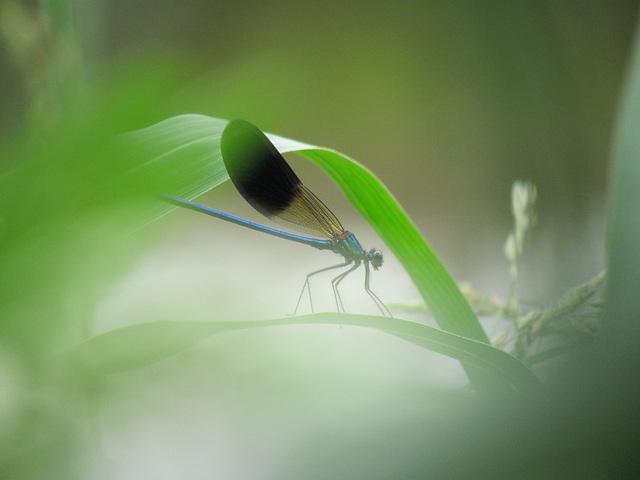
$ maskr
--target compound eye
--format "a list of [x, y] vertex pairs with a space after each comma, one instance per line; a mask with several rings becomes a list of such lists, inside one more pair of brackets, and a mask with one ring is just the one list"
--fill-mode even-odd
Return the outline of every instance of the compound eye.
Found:
[[370, 263], [375, 270], [376, 268], [376, 270], [382, 265], [383, 261], [383, 257], [382, 252], [373, 249], [369, 251]]

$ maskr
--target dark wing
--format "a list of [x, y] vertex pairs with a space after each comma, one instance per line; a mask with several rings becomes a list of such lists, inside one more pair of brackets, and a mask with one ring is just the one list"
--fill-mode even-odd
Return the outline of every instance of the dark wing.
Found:
[[307, 188], [303, 184], [263, 132], [253, 125], [243, 120], [233, 120], [226, 126], [221, 139], [221, 149], [224, 162], [229, 175], [234, 185], [248, 203], [267, 218], [298, 231], [331, 239], [342, 234], [344, 229], [333, 213]]

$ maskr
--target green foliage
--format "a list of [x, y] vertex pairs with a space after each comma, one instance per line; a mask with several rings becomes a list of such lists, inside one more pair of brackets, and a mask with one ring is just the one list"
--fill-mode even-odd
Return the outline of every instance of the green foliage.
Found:
[[[358, 211], [368, 220], [404, 266], [418, 288], [440, 326], [446, 331], [488, 344], [488, 339], [474, 314], [455, 283], [392, 195], [370, 171], [358, 163], [334, 151], [301, 143], [271, 135], [272, 140], [281, 153], [296, 152], [311, 159], [328, 172]], [[185, 195], [189, 199], [220, 183], [225, 176], [220, 151], [219, 139], [226, 122], [221, 120], [195, 115], [183, 115], [131, 134], [124, 139], [128, 151], [133, 152], [133, 157], [145, 159], [138, 173], [144, 177], [147, 170], [177, 171], [177, 175], [171, 178], [171, 184], [159, 189], [173, 194]], [[500, 375], [487, 376], [485, 371], [469, 367], [474, 384], [483, 391], [500, 390], [505, 387]], [[212, 176], [204, 172], [215, 172]], [[136, 144], [144, 147], [135, 148]]]
[[207, 322], [169, 321], [141, 324], [114, 330], [92, 338], [75, 346], [55, 361], [62, 369], [77, 368], [83, 375], [100, 376], [123, 372], [151, 365], [192, 346], [216, 334], [251, 328], [319, 324], [335, 324], [374, 328], [406, 340], [440, 354], [445, 355], [505, 379], [522, 393], [531, 393], [539, 391], [541, 386], [537, 378], [520, 362], [508, 354], [489, 345], [418, 323], [398, 319], [347, 314], [324, 313], [283, 319], [224, 322]]
[[[322, 430], [298, 433], [311, 454], [344, 459], [345, 465], [328, 462], [313, 470], [303, 458], [290, 467], [322, 474], [360, 469], [362, 459], [417, 478], [504, 478], [508, 476], [586, 478], [604, 472], [626, 479], [637, 458], [637, 405], [639, 280], [640, 196], [640, 64], [636, 48], [616, 130], [608, 238], [607, 302], [601, 322], [598, 303], [592, 301], [606, 279], [604, 273], [561, 296], [554, 305], [531, 309], [516, 292], [527, 235], [534, 222], [535, 187], [517, 186], [513, 195], [514, 228], [505, 247], [514, 288], [505, 303], [468, 290], [464, 295], [390, 191], [365, 167], [338, 152], [271, 135], [282, 152], [296, 152], [317, 164], [337, 183], [351, 203], [391, 249], [413, 281], [429, 310], [440, 329], [401, 318], [409, 309], [393, 308], [396, 318], [327, 313], [289, 318], [228, 321], [213, 311], [208, 321], [154, 319], [104, 332], [94, 325], [96, 307], [118, 280], [156, 240], [163, 225], [151, 224], [173, 208], [153, 197], [158, 190], [192, 199], [227, 180], [219, 152], [219, 138], [227, 120], [198, 115], [172, 116], [158, 106], [174, 93], [185, 69], [163, 52], [97, 68], [91, 89], [84, 83], [80, 52], [66, 43], [73, 29], [70, 3], [42, 2], [60, 36], [50, 57], [36, 62], [29, 53], [46, 27], [24, 13], [15, 1], [0, 6], [0, 35], [11, 37], [9, 56], [18, 64], [30, 94], [26, 116], [0, 132], [0, 462], [0, 477], [16, 479], [85, 477], [83, 467], [106, 450], [100, 443], [100, 426], [111, 389], [123, 376], [152, 371], [164, 383], [163, 362], [178, 354], [196, 370], [189, 356], [202, 341], [244, 337], [257, 329], [286, 333], [293, 324], [306, 333], [319, 325], [358, 327], [359, 335], [372, 331], [404, 340], [403, 349], [447, 356], [462, 363], [475, 391], [492, 397], [488, 403], [453, 392], [420, 391], [420, 415], [390, 412], [375, 417], [374, 435], [327, 441], [339, 452], [329, 452], [308, 440]], [[579, 343], [587, 354], [570, 356], [566, 374], [543, 388], [531, 368]], [[510, 320], [513, 334], [491, 345], [476, 315], [483, 314]], [[279, 389], [277, 370], [266, 368], [247, 376], [254, 385], [268, 372], [263, 393]], [[431, 397], [438, 396], [451, 407], [435, 429], [429, 411]], [[254, 400], [265, 416], [277, 417], [277, 407], [266, 394]], [[238, 103], [256, 103], [268, 88], [259, 84], [250, 100], [240, 94]], [[216, 361], [205, 364], [204, 375], [216, 376]], [[323, 372], [303, 371], [303, 380]], [[359, 409], [374, 398], [357, 399]], [[405, 101], [413, 102], [413, 92], [408, 87]], [[247, 85], [256, 82], [242, 69]], [[561, 335], [565, 343], [545, 342]], [[380, 447], [376, 459], [367, 447]], [[124, 388], [124, 396], [135, 396], [135, 390]], [[597, 311], [585, 317], [584, 308]], [[394, 80], [393, 69], [383, 72]], [[285, 102], [272, 100], [274, 109]]]

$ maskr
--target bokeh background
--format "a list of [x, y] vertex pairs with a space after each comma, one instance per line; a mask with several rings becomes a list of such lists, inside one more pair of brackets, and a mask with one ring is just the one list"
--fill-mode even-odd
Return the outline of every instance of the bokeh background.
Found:
[[[533, 300], [549, 300], [560, 291], [588, 278], [602, 266], [603, 200], [607, 178], [607, 164], [614, 114], [635, 21], [636, 2], [244, 2], [188, 2], [178, 8], [173, 2], [113, 2], [83, 8], [78, 24], [90, 71], [92, 60], [99, 63], [141, 51], [180, 56], [189, 67], [173, 100], [157, 118], [192, 111], [224, 118], [246, 118], [267, 131], [342, 151], [371, 168], [389, 187], [457, 278], [504, 293], [502, 246], [511, 221], [509, 202], [510, 186], [515, 179], [531, 180], [539, 187], [539, 225], [522, 273], [525, 293]], [[305, 165], [296, 166], [305, 182], [314, 186], [353, 231], [351, 211], [340, 202], [339, 193], [323, 185], [316, 171], [306, 175]]]
[[[480, 292], [505, 298], [509, 290], [508, 264], [502, 249], [511, 226], [510, 189], [515, 179], [532, 180], [538, 187], [538, 223], [527, 243], [517, 287], [521, 300], [533, 303], [553, 302], [568, 288], [586, 281], [603, 268], [607, 183], [614, 120], [637, 18], [638, 1], [532, 2], [400, 1], [297, 2], [279, 1], [63, 1], [22, 2], [5, 0], [0, 3], [0, 140], [6, 148], [40, 130], [53, 131], [64, 112], [83, 109], [84, 95], [103, 89], [120, 98], [149, 98], [142, 111], [122, 109], [128, 129], [142, 128], [176, 114], [192, 113], [249, 120], [265, 131], [341, 151], [370, 168], [389, 187], [457, 281], [471, 283]], [[0, 419], [14, 419], [8, 431], [26, 438], [38, 431], [43, 439], [23, 462], [12, 452], [3, 458], [14, 478], [46, 478], [51, 473], [90, 478], [277, 478], [292, 472], [314, 478], [360, 474], [363, 479], [413, 471], [426, 444], [413, 442], [426, 430], [440, 427], [467, 403], [464, 374], [456, 363], [375, 332], [307, 326], [227, 334], [151, 367], [97, 382], [85, 404], [79, 393], [36, 391], [26, 404], [17, 385], [32, 383], [19, 346], [10, 335], [0, 346], [7, 362]], [[143, 321], [278, 318], [292, 312], [305, 274], [336, 259], [187, 212], [175, 212], [145, 229], [145, 239], [118, 269], [88, 273], [83, 282], [101, 281], [93, 295], [85, 334], [91, 335]], [[326, 177], [308, 162], [291, 157], [293, 168], [366, 247], [385, 247]], [[374, 291], [389, 305], [419, 301], [419, 296], [389, 251], [385, 265], [373, 278]], [[204, 195], [201, 202], [261, 222], [229, 184]], [[347, 310], [374, 313], [361, 288], [361, 276], [344, 283]], [[316, 283], [319, 306], [332, 310], [328, 279]], [[19, 165], [21, 160], [5, 154], [3, 169]], [[64, 336], [77, 326], [71, 316], [65, 318]], [[491, 335], [498, 335], [501, 325], [486, 324]], [[93, 114], [110, 107], [92, 103]], [[45, 302], [33, 311], [47, 311]]]

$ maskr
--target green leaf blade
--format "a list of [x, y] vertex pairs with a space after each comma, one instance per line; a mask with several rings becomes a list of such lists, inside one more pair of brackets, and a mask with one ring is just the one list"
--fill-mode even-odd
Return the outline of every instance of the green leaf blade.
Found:
[[487, 343], [488, 339], [477, 318], [453, 280], [401, 206], [389, 191], [372, 172], [353, 160], [330, 150], [316, 149], [299, 152], [324, 168], [343, 190], [352, 204], [374, 228], [376, 232], [394, 253], [414, 282], [438, 323], [444, 330]]
[[144, 323], [121, 328], [99, 335], [81, 343], [60, 357], [56, 365], [80, 367], [85, 375], [98, 376], [116, 374], [145, 367], [175, 355], [217, 334], [250, 328], [313, 324], [352, 326], [377, 329], [411, 342], [429, 350], [458, 360], [485, 372], [489, 375], [506, 381], [521, 392], [533, 393], [540, 390], [540, 384], [534, 375], [518, 360], [504, 352], [489, 345], [418, 323], [393, 318], [347, 314], [325, 313], [271, 320], [220, 322], [170, 321]]
[[[326, 171], [344, 192], [348, 199], [372, 226], [398, 259], [411, 277], [440, 327], [447, 332], [475, 341], [490, 344], [488, 338], [476, 316], [454, 281], [395, 198], [373, 173], [357, 162], [333, 150], [316, 147], [274, 135], [268, 135], [280, 152], [295, 152], [313, 161]], [[151, 152], [138, 169], [138, 175], [148, 169], [162, 167], [167, 173], [167, 184], [162, 186], [162, 191], [191, 199], [224, 181], [227, 177], [220, 152], [220, 136], [227, 121], [196, 115], [185, 115], [170, 119], [141, 131], [133, 132], [129, 139], [142, 146], [149, 142], [159, 141], [162, 145]], [[494, 375], [488, 376], [474, 365], [465, 366], [472, 381], [478, 390], [491, 391], [505, 391], [509, 386]], [[161, 213], [165, 213], [175, 207], [166, 205]], [[177, 169], [174, 178], [170, 173], [173, 168]], [[194, 148], [196, 144], [207, 148]]]

